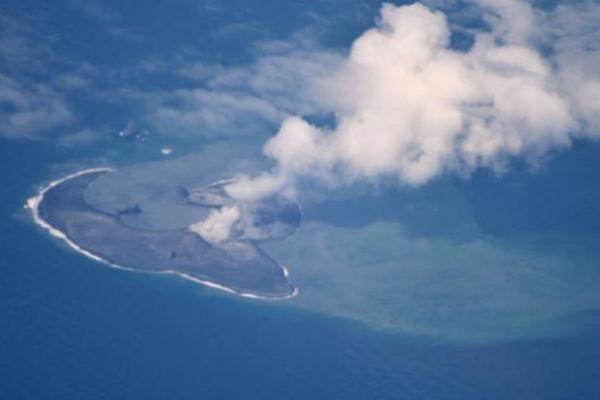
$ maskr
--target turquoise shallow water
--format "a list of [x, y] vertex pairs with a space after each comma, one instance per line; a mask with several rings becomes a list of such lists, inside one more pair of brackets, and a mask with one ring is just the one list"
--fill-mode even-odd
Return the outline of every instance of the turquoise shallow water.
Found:
[[[0, 15], [17, 22], [17, 30], [5, 30], [17, 41], [10, 59], [0, 59], [0, 69], [27, 89], [51, 85], [70, 108], [74, 121], [43, 130], [44, 141], [0, 141], [0, 399], [597, 399], [600, 392], [600, 146], [585, 142], [552, 157], [534, 174], [516, 164], [501, 178], [480, 170], [470, 180], [442, 179], [419, 191], [403, 191], [385, 184], [341, 190], [333, 193], [303, 191], [304, 221], [298, 233], [285, 240], [263, 245], [268, 252], [290, 268], [292, 283], [300, 287], [300, 296], [285, 304], [240, 299], [174, 277], [134, 274], [108, 268], [74, 253], [31, 223], [22, 206], [40, 185], [86, 167], [137, 165], [146, 179], [138, 181], [137, 194], [151, 193], [153, 185], [179, 179], [180, 182], [209, 183], [252, 167], [225, 162], [261, 155], [261, 146], [279, 124], [263, 115], [263, 109], [232, 112], [229, 103], [218, 102], [224, 88], [233, 100], [249, 95], [234, 85], [209, 91], [209, 100], [179, 106], [180, 97], [170, 95], [198, 90], [201, 95], [211, 82], [180, 75], [182, 67], [192, 67], [188, 72], [217, 73], [252, 67], [265, 44], [302, 40], [316, 32], [319, 47], [346, 52], [354, 39], [372, 25], [382, 2], [353, 0], [299, 1], [177, 0], [172, 2], [7, 0], [0, 3]], [[193, 110], [214, 109], [201, 123], [155, 119], [160, 106], [171, 106], [196, 122]], [[133, 183], [119, 181], [95, 199], [118, 205]], [[116, 133], [130, 125], [151, 131], [144, 142], [121, 140]], [[156, 212], [152, 224], [175, 223], [162, 211], [165, 202], [147, 202]], [[461, 50], [470, 47], [468, 30], [453, 33], [451, 40]], [[138, 163], [190, 154], [190, 158], [156, 164], [152, 170]], [[306, 115], [319, 126], [334, 123], [331, 115]], [[161, 148], [171, 146], [174, 154], [163, 157]]]
[[[382, 182], [378, 185], [359, 185], [333, 190], [311, 186], [301, 192], [302, 222], [295, 234], [278, 240], [260, 240], [257, 245], [278, 262], [289, 268], [291, 284], [300, 289], [300, 295], [281, 305], [354, 320], [380, 331], [444, 341], [476, 343], [522, 339], [553, 338], [587, 331], [590, 321], [579, 316], [594, 312], [600, 303], [599, 237], [597, 227], [600, 216], [594, 205], [594, 199], [600, 200], [600, 191], [588, 184], [598, 178], [590, 171], [597, 162], [594, 154], [599, 149], [582, 145], [553, 158], [541, 171], [528, 171], [516, 165], [513, 172], [501, 177], [479, 174], [469, 182], [446, 177], [419, 188], [400, 187], [396, 182]], [[164, 196], [182, 185], [227, 178], [227, 172], [249, 165], [237, 152], [220, 145], [207, 145], [200, 152], [184, 157], [123, 166], [119, 171], [99, 178], [87, 191], [89, 202], [117, 209], [139, 204], [145, 209], [152, 204], [153, 222], [158, 227], [167, 227], [178, 200]], [[563, 187], [568, 196], [554, 194], [553, 187]], [[226, 165], [223, 171], [215, 172], [215, 165]], [[565, 170], [577, 179], [565, 178]], [[197, 222], [191, 217], [187, 224]]]
[[[483, 344], [450, 344], [423, 338], [383, 332], [360, 323], [322, 313], [268, 303], [243, 300], [215, 292], [176, 278], [134, 274], [109, 269], [70, 251], [33, 226], [19, 207], [32, 189], [31, 182], [48, 178], [42, 167], [50, 162], [59, 162], [61, 157], [40, 147], [7, 144], [0, 147], [3, 152], [2, 185], [2, 263], [0, 285], [0, 313], [2, 317], [0, 373], [0, 397], [13, 399], [190, 398], [232, 399], [237, 398], [404, 399], [432, 398], [439, 399], [592, 399], [599, 391], [597, 361], [600, 356], [600, 341], [591, 333], [552, 339], [533, 339]], [[29, 155], [39, 155], [35, 164], [20, 165], [16, 163], [26, 149]], [[593, 312], [577, 316], [590, 324], [596, 320]]]

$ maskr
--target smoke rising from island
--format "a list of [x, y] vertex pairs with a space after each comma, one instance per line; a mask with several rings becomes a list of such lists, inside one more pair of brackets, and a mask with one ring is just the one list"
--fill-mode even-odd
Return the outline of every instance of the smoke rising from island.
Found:
[[[600, 37], [599, 28], [589, 16], [600, 15], [600, 6], [588, 3], [577, 6], [560, 6], [550, 12], [542, 12], [525, 2], [513, 0], [481, 0], [476, 2], [487, 26], [472, 32], [472, 45], [465, 51], [452, 47], [452, 28], [446, 15], [418, 3], [406, 6], [383, 5], [375, 27], [366, 31], [355, 40], [347, 56], [325, 78], [319, 77], [313, 84], [315, 94], [325, 111], [335, 114], [335, 127], [316, 126], [299, 116], [291, 116], [284, 120], [279, 130], [263, 147], [264, 154], [275, 161], [275, 167], [256, 176], [241, 175], [226, 188], [229, 195], [241, 202], [256, 202], [277, 193], [295, 196], [298, 179], [312, 179], [327, 185], [341, 185], [362, 180], [372, 181], [392, 177], [407, 185], [419, 186], [442, 174], [455, 173], [466, 176], [481, 166], [502, 172], [515, 157], [535, 165], [552, 151], [569, 147], [575, 138], [591, 138], [600, 136], [600, 49], [592, 39]], [[225, 240], [227, 230], [235, 224], [230, 217], [236, 213], [230, 211], [226, 213], [215, 212], [206, 222], [220, 240]], [[202, 222], [195, 229], [203, 230]]]

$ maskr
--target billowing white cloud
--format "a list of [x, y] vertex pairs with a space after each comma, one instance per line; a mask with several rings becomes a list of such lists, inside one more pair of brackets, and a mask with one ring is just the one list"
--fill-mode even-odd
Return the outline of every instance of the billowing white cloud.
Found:
[[[319, 94], [336, 116], [337, 124], [332, 130], [316, 127], [297, 117], [287, 119], [277, 134], [265, 144], [264, 153], [278, 163], [272, 174], [281, 177], [271, 180], [293, 184], [297, 176], [326, 176], [330, 180], [332, 174], [355, 179], [374, 179], [384, 176], [394, 176], [409, 184], [419, 185], [446, 171], [468, 172], [480, 166], [501, 169], [511, 157], [526, 155], [534, 158], [549, 150], [570, 145], [573, 135], [595, 135], [588, 128], [594, 124], [595, 113], [586, 112], [588, 101], [598, 95], [592, 78], [576, 82], [588, 89], [573, 93], [565, 89], [564, 73], [570, 68], [582, 68], [575, 63], [556, 66], [556, 60], [545, 58], [535, 47], [535, 21], [540, 18], [527, 2], [486, 0], [482, 4], [496, 11], [488, 19], [493, 29], [476, 33], [472, 48], [465, 52], [450, 49], [451, 32], [444, 13], [432, 11], [420, 4], [398, 7], [385, 3], [377, 26], [362, 34], [353, 44], [347, 60], [318, 86]], [[233, 195], [241, 191], [234, 186], [245, 183], [240, 181], [229, 189]]]
[[546, 18], [546, 26], [548, 26], [548, 40], [554, 51], [554, 61], [558, 68], [560, 84], [567, 97], [573, 106], [573, 111], [582, 124], [582, 136], [600, 137], [600, 67], [600, 15], [600, 5], [596, 2], [584, 2], [574, 5], [560, 5]]
[[[450, 25], [445, 15], [417, 3], [409, 6], [383, 5], [378, 23], [355, 40], [346, 59], [334, 66], [326, 76], [321, 75], [309, 84], [311, 99], [318, 99], [318, 106], [335, 114], [336, 123], [334, 128], [317, 127], [297, 116], [288, 116], [279, 130], [264, 146], [264, 153], [277, 163], [273, 169], [256, 177], [240, 177], [228, 187], [228, 193], [242, 201], [254, 201], [277, 192], [293, 193], [297, 179], [309, 177], [332, 183], [395, 177], [405, 184], [420, 185], [441, 174], [451, 172], [467, 174], [479, 166], [502, 170], [513, 157], [522, 157], [533, 163], [550, 150], [569, 147], [574, 137], [598, 137], [600, 80], [598, 44], [592, 40], [582, 41], [586, 36], [598, 37], [600, 28], [592, 15], [598, 15], [599, 5], [590, 3], [576, 9], [566, 6], [547, 12], [534, 9], [529, 3], [515, 0], [477, 0], [489, 28], [475, 32], [471, 48], [463, 52], [452, 48]], [[568, 21], [577, 27], [562, 28], [562, 21]], [[552, 49], [542, 51], [543, 45]]]

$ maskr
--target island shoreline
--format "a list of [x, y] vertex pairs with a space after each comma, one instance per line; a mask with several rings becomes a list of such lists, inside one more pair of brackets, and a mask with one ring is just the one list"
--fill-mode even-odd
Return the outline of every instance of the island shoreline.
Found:
[[[241, 292], [232, 288], [209, 281], [198, 278], [184, 273], [172, 270], [156, 271], [145, 271], [119, 265], [103, 258], [83, 248], [76, 243], [63, 232], [50, 224], [40, 216], [39, 209], [40, 204], [43, 202], [45, 194], [51, 189], [71, 179], [79, 177], [87, 174], [99, 172], [110, 172], [115, 170], [109, 167], [98, 167], [81, 170], [52, 181], [46, 185], [41, 187], [36, 195], [28, 198], [24, 206], [31, 214], [34, 223], [45, 230], [52, 236], [65, 242], [70, 248], [83, 255], [109, 267], [124, 271], [140, 273], [146, 273], [168, 275], [174, 275], [210, 288], [219, 290], [245, 298], [263, 300], [277, 301], [290, 299], [298, 295], [299, 291], [295, 286], [289, 295], [278, 297], [261, 296], [253, 293]], [[279, 265], [282, 269], [285, 277], [289, 277], [289, 272], [285, 266]]]

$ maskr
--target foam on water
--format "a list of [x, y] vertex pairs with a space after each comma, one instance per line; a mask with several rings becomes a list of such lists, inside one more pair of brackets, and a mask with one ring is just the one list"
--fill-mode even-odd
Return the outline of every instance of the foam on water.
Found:
[[[209, 281], [200, 279], [187, 274], [172, 270], [156, 271], [142, 271], [112, 263], [105, 259], [82, 248], [73, 241], [63, 232], [51, 225], [40, 216], [39, 211], [39, 207], [48, 191], [66, 181], [86, 174], [100, 172], [110, 172], [115, 170], [113, 168], [105, 167], [100, 167], [82, 170], [50, 182], [48, 185], [41, 187], [38, 193], [34, 196], [28, 199], [24, 207], [29, 210], [35, 223], [56, 238], [62, 240], [75, 251], [112, 268], [133, 272], [143, 273], [164, 274], [176, 275], [204, 286], [219, 290], [246, 298], [265, 300], [286, 300], [294, 297], [300, 292], [295, 287], [290, 295], [281, 297], [269, 297], [256, 295], [251, 293], [241, 292], [225, 286]], [[288, 279], [289, 273], [285, 266], [280, 266], [283, 270], [284, 276]]]

